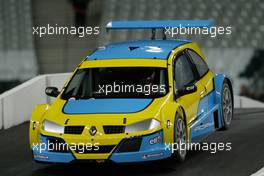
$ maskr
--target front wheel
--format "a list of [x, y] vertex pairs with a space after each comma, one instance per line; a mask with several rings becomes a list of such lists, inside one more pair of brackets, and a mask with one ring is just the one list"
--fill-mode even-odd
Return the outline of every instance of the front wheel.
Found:
[[228, 129], [231, 123], [233, 116], [233, 100], [230, 86], [229, 85], [226, 80], [225, 80], [223, 84], [222, 91], [222, 101], [221, 99], [222, 107], [222, 113], [224, 125], [223, 128], [224, 130]]
[[186, 125], [184, 119], [178, 114], [177, 114], [175, 119], [174, 126], [174, 149], [177, 149], [173, 151], [177, 161], [183, 162], [185, 159], [187, 151], [187, 138]]

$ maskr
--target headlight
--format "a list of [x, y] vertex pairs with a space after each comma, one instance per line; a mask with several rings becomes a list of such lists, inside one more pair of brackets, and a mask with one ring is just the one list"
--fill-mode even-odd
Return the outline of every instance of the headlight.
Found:
[[135, 132], [150, 130], [156, 128], [160, 126], [160, 122], [154, 119], [150, 119], [146, 120], [136, 123], [126, 126], [125, 131], [126, 133]]
[[43, 122], [43, 130], [49, 132], [63, 134], [64, 132], [64, 126], [59, 125], [53, 122], [46, 120]]

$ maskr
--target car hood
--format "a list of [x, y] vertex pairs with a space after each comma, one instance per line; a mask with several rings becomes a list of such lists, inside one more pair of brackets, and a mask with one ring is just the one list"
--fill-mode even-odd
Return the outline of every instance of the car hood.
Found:
[[97, 99], [77, 100], [68, 100], [65, 104], [63, 110], [64, 114], [90, 114], [109, 113], [132, 113], [141, 111], [148, 107], [151, 103], [153, 99], [137, 98], [116, 98], [114, 99]]

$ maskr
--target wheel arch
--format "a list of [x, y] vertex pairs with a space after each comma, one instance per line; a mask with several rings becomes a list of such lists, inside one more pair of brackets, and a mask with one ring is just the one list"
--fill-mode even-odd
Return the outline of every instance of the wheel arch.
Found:
[[[174, 122], [173, 122], [175, 125], [175, 122], [177, 114], [180, 114], [182, 116], [186, 126], [187, 132], [187, 139], [188, 143], [190, 140], [189, 136], [190, 138], [190, 131], [187, 123], [185, 110], [184, 109], [182, 106], [179, 106], [176, 111], [175, 113]], [[174, 134], [173, 135], [175, 138]]]
[[214, 77], [214, 82], [215, 98], [215, 103], [219, 105], [219, 111], [220, 123], [221, 121], [220, 127], [222, 127], [224, 123], [223, 121], [222, 106], [222, 102], [221, 104], [222, 98], [222, 88], [225, 81], [227, 81], [228, 86], [229, 85], [231, 92], [233, 105], [234, 107], [234, 96], [232, 82], [230, 78], [231, 77], [229, 77], [224, 74], [216, 74]]
[[227, 80], [227, 84], [229, 85], [231, 91], [232, 101], [234, 107], [234, 96], [232, 83], [230, 78], [228, 77], [226, 77], [225, 80]]
[[182, 116], [184, 121], [187, 127], [186, 114], [183, 107], [181, 106], [179, 106], [176, 111], [175, 113], [175, 117], [174, 120], [175, 120], [178, 113]]

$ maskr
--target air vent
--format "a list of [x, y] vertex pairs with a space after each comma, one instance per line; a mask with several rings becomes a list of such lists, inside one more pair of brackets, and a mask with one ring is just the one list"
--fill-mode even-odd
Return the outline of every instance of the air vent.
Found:
[[138, 46], [131, 46], [129, 47], [130, 51], [132, 51], [139, 48]]
[[64, 133], [67, 134], [82, 134], [84, 127], [85, 126], [65, 126]]
[[142, 137], [134, 137], [136, 138], [131, 138], [125, 139], [121, 142], [117, 149], [118, 154], [119, 153], [128, 152], [138, 152], [140, 149], [142, 141]]
[[103, 126], [104, 132], [106, 134], [115, 134], [124, 133], [125, 131], [125, 126]]

